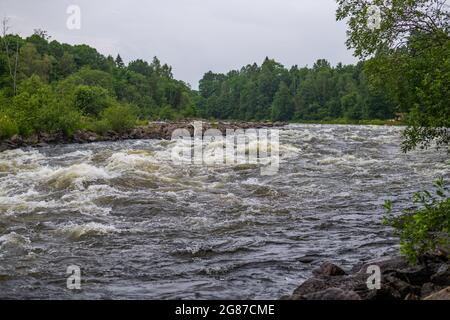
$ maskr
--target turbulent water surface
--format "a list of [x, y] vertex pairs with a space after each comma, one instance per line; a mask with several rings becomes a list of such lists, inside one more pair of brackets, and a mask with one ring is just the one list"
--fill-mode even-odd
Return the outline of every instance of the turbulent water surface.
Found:
[[[437, 152], [403, 154], [399, 151], [401, 128], [387, 127], [293, 125], [282, 129], [280, 150], [282, 157], [279, 174], [272, 176], [261, 176], [258, 166], [244, 165], [210, 167], [174, 166], [171, 160], [172, 142], [152, 140], [58, 146], [38, 149], [16, 150], [0, 153], [0, 298], [105, 298], [148, 299], [277, 298], [292, 291], [321, 261], [330, 260], [348, 267], [357, 262], [395, 253], [397, 241], [381, 222], [384, 199], [396, 199], [400, 208], [408, 204], [411, 193], [430, 186], [433, 180], [440, 175], [450, 177], [445, 162], [446, 154]], [[66, 288], [67, 268], [70, 264], [82, 267], [82, 290], [74, 293]]]

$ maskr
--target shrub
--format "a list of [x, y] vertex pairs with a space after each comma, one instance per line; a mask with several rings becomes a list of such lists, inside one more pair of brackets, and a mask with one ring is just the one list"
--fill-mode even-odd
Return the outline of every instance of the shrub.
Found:
[[15, 135], [16, 134], [18, 134], [19, 130], [17, 125], [12, 119], [5, 115], [0, 115], [0, 139], [7, 139]]
[[39, 132], [54, 133], [61, 132], [68, 136], [72, 135], [76, 130], [81, 128], [81, 124], [82, 120], [81, 113], [62, 103], [51, 103], [53, 104], [48, 104], [39, 109], [36, 120], [37, 124], [37, 129]]
[[100, 120], [97, 124], [98, 127], [97, 130], [112, 130], [117, 132], [122, 133], [134, 127], [137, 121], [136, 110], [132, 106], [116, 104], [109, 107], [102, 112]]
[[89, 121], [87, 125], [87, 129], [92, 131], [101, 135], [103, 135], [109, 131], [113, 130], [112, 129], [110, 124], [104, 119], [101, 119], [97, 120]]
[[435, 190], [433, 194], [427, 191], [416, 193], [413, 198], [416, 208], [412, 209], [403, 210], [401, 214], [397, 216], [392, 214], [392, 203], [388, 201], [385, 204], [388, 213], [384, 220], [386, 224], [392, 226], [400, 236], [400, 240], [401, 252], [413, 263], [417, 263], [424, 254], [435, 252], [438, 248], [449, 254], [448, 250], [450, 247], [450, 196], [449, 189], [445, 186], [442, 178], [434, 183]]
[[159, 113], [159, 118], [162, 120], [173, 120], [176, 118], [176, 114], [175, 112], [170, 105], [164, 105], [166, 106], [162, 107]]
[[88, 115], [93, 115], [97, 116], [104, 110], [112, 104], [112, 98], [110, 98], [107, 90], [99, 87], [93, 87], [82, 85], [77, 87], [74, 94], [74, 106], [83, 112]]

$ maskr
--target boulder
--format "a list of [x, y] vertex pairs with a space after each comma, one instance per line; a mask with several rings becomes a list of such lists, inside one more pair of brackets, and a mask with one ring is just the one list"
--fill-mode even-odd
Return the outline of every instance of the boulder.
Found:
[[305, 295], [301, 298], [304, 300], [361, 300], [361, 298], [356, 292], [352, 291], [345, 291], [339, 288], [328, 288], [328, 289], [321, 291]]
[[313, 274], [317, 276], [337, 276], [346, 275], [346, 272], [342, 269], [336, 265], [329, 262], [325, 262], [318, 268], [313, 270]]
[[421, 288], [421, 292], [420, 294], [422, 298], [424, 298], [430, 295], [435, 292], [439, 291], [439, 288], [434, 284], [430, 282], [426, 282], [428, 283], [423, 284]]
[[447, 288], [433, 294], [425, 298], [424, 300], [450, 300], [450, 287], [447, 287]]
[[[450, 285], [450, 265], [447, 260], [437, 256], [433, 257], [430, 256], [422, 260], [423, 265], [411, 266], [406, 259], [402, 257], [398, 257], [387, 259], [377, 260], [352, 268], [353, 272], [348, 274], [339, 267], [329, 262], [324, 263], [318, 268], [313, 271], [314, 276], [301, 284], [294, 292], [290, 299], [293, 300], [320, 300], [329, 299], [333, 300], [344, 299], [356, 299], [355, 293], [361, 300], [417, 300], [429, 296], [433, 293]], [[367, 272], [369, 266], [376, 265], [380, 267], [381, 271], [381, 289], [369, 289], [367, 282], [370, 276]], [[443, 292], [434, 298], [442, 297]]]
[[450, 285], [450, 265], [448, 264], [442, 264], [435, 274], [431, 276], [431, 282], [438, 285], [446, 286]]
[[12, 145], [21, 146], [23, 143], [23, 139], [22, 137], [18, 135], [15, 135], [9, 139], [9, 141]]
[[366, 274], [369, 266], [375, 265], [380, 267], [382, 273], [385, 273], [402, 269], [406, 269], [410, 266], [407, 260], [403, 257], [400, 256], [398, 257], [381, 259], [369, 261], [369, 262], [355, 266], [351, 272], [362, 273]]

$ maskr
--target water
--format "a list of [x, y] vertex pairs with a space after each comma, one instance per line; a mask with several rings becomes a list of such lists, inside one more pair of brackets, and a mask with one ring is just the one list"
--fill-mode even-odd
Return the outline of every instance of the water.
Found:
[[[281, 130], [281, 161], [279, 175], [261, 176], [258, 166], [174, 167], [170, 159], [173, 142], [152, 140], [72, 145], [0, 152], [0, 298], [37, 298], [76, 299], [95, 298], [156, 299], [276, 299], [293, 291], [325, 259], [349, 267], [357, 262], [397, 253], [398, 241], [381, 222], [384, 199], [395, 199], [399, 207], [407, 206], [412, 193], [430, 186], [438, 175], [450, 176], [446, 163], [447, 154], [435, 151], [403, 155], [399, 150], [401, 127], [291, 125]], [[69, 265], [79, 265], [82, 269], [82, 290], [74, 293], [66, 288], [66, 270]]]

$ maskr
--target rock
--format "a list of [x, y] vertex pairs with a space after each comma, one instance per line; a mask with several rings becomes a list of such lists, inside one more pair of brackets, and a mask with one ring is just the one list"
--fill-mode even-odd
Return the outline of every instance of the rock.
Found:
[[299, 258], [298, 261], [303, 263], [308, 264], [313, 262], [317, 259], [313, 257], [304, 256], [304, 257]]
[[424, 266], [412, 266], [414, 267], [403, 268], [391, 273], [395, 276], [395, 277], [413, 285], [420, 285], [424, 283], [429, 282], [432, 272], [431, 273], [429, 269]]
[[382, 273], [386, 273], [390, 271], [394, 271], [408, 268], [410, 266], [408, 262], [405, 258], [401, 257], [396, 257], [392, 258], [374, 260], [370, 261], [362, 265], [357, 265], [354, 269], [353, 267], [352, 272], [362, 273], [366, 274], [367, 270], [369, 266], [375, 265], [380, 267]]
[[39, 148], [42, 148], [48, 146], [48, 144], [44, 142], [39, 142], [41, 143], [37, 143], [35, 146]]
[[431, 282], [439, 285], [446, 286], [450, 285], [450, 265], [448, 264], [442, 264], [435, 274], [431, 277]]
[[303, 300], [361, 300], [361, 298], [356, 292], [352, 291], [345, 291], [339, 288], [328, 288], [328, 289], [303, 296]]
[[427, 297], [423, 300], [450, 300], [450, 287], [446, 287], [448, 288], [442, 290]]
[[[301, 300], [310, 299], [314, 300], [346, 298], [351, 299], [356, 299], [355, 293], [361, 300], [418, 300], [422, 298], [430, 296], [432, 293], [449, 286], [450, 278], [449, 274], [450, 265], [447, 260], [440, 256], [429, 256], [422, 259], [422, 265], [413, 266], [409, 265], [408, 261], [402, 257], [397, 257], [388, 259], [376, 260], [354, 267], [349, 275], [343, 270], [334, 264], [327, 262], [323, 264], [318, 268], [313, 271], [313, 277], [305, 281], [295, 290], [290, 298], [292, 300]], [[369, 266], [376, 265], [380, 267], [381, 271], [381, 289], [369, 289], [367, 282], [370, 275], [367, 272]]]
[[9, 139], [10, 143], [14, 144], [12, 145], [17, 145], [19, 146], [23, 144], [23, 138], [18, 135], [15, 135]]
[[0, 143], [0, 152], [1, 152], [5, 151], [9, 149], [9, 145], [6, 143]]
[[[53, 133], [55, 134], [44, 133], [25, 139], [17, 134], [10, 139], [5, 141], [0, 141], [0, 152], [7, 150], [19, 148], [25, 146], [42, 146], [48, 144], [85, 143], [104, 141], [114, 141], [126, 139], [160, 139], [171, 140], [173, 131], [177, 129], [185, 129], [189, 131], [192, 137], [194, 130], [192, 124], [196, 119], [177, 122], [149, 122], [147, 125], [135, 128], [123, 133], [119, 133], [111, 131], [101, 135], [93, 132], [82, 130], [77, 131], [73, 135], [68, 137], [61, 133]], [[281, 122], [277, 123], [249, 122], [220, 122], [211, 124], [203, 120], [203, 132], [212, 128], [216, 128], [225, 134], [228, 129], [234, 130], [239, 129], [260, 128], [264, 128], [279, 126], [283, 126], [287, 124]]]
[[299, 300], [304, 299], [304, 296], [319, 292], [324, 291], [330, 288], [337, 288], [342, 290], [346, 292], [353, 291], [358, 294], [359, 298], [366, 299], [371, 298], [370, 294], [374, 295], [373, 292], [369, 291], [366, 284], [367, 277], [364, 275], [342, 276], [328, 276], [315, 277], [307, 280], [298, 287], [294, 292], [292, 296], [292, 300]]
[[410, 294], [420, 294], [420, 288], [412, 286], [411, 284], [395, 277], [391, 275], [388, 275], [383, 277], [382, 285], [382, 289], [385, 290], [390, 291], [390, 295], [395, 298], [402, 299], [406, 298]]
[[405, 298], [405, 300], [420, 300], [420, 297], [412, 293], [409, 293]]
[[424, 284], [423, 285], [421, 289], [421, 297], [424, 298], [430, 295], [434, 292], [438, 291], [436, 285], [435, 285], [432, 283], [428, 282]]
[[40, 140], [38, 136], [36, 135], [31, 135], [31, 136], [23, 140], [26, 145], [34, 145], [38, 144]]
[[81, 143], [94, 142], [99, 141], [99, 137], [96, 133], [89, 131], [77, 131], [73, 136], [72, 140], [77, 143]]
[[337, 276], [346, 275], [346, 272], [342, 269], [334, 264], [333, 264], [329, 262], [325, 262], [318, 268], [314, 270], [313, 269], [313, 274], [317, 276]]

